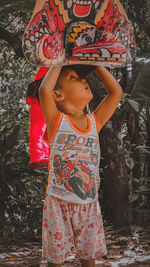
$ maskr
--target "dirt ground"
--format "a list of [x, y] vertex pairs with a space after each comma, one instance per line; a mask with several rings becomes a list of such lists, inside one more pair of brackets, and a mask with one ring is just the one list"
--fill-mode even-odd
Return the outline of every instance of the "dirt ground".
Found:
[[[102, 266], [107, 267], [111, 266], [112, 267], [135, 266], [139, 267], [144, 266], [150, 267], [150, 226], [145, 228], [133, 226], [129, 229], [123, 229], [115, 230], [112, 225], [111, 225], [106, 222], [105, 221], [104, 226], [108, 252], [107, 256], [100, 259], [96, 260], [96, 267], [100, 267]], [[14, 241], [6, 242], [0, 245], [0, 267], [37, 267], [46, 267], [47, 265], [46, 261], [42, 260], [42, 253], [41, 240], [42, 239], [38, 238], [33, 241], [17, 241], [19, 242]], [[76, 258], [73, 250], [71, 250], [69, 260], [63, 264], [63, 267], [79, 267], [81, 262]]]

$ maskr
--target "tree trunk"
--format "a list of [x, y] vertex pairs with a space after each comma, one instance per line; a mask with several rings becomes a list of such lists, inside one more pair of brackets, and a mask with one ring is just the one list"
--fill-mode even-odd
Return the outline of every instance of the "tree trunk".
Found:
[[4, 170], [4, 165], [3, 165], [4, 163], [2, 158], [1, 157], [0, 164], [0, 168], [1, 172], [0, 179], [0, 223], [1, 227], [0, 232], [0, 240], [4, 239], [3, 238], [3, 231], [2, 231], [4, 226], [5, 216], [5, 209], [6, 193], [5, 183]]
[[[150, 147], [150, 118], [149, 120], [150, 116], [150, 108], [147, 104], [146, 109], [146, 119], [147, 117], [146, 123], [147, 135], [146, 146]], [[150, 163], [149, 165], [150, 161], [150, 154], [147, 154], [147, 177], [150, 177]]]
[[104, 173], [104, 212], [106, 217], [112, 221], [112, 222], [117, 228], [126, 226], [126, 225], [130, 224], [129, 208], [128, 195], [128, 179], [126, 171], [125, 162], [125, 157], [120, 134], [121, 130], [121, 125], [118, 118], [115, 114], [109, 122], [105, 125], [100, 134], [102, 156], [104, 159], [105, 166]]

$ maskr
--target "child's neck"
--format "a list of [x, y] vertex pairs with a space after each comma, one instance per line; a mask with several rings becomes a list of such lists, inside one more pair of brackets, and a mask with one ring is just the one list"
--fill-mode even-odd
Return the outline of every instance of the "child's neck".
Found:
[[88, 129], [88, 122], [87, 117], [82, 110], [82, 113], [79, 113], [79, 112], [75, 114], [74, 113], [72, 114], [68, 114], [71, 118], [74, 124], [80, 128], [80, 129], [84, 130]]
[[85, 115], [83, 110], [85, 109], [83, 108], [74, 108], [76, 109], [71, 109], [67, 111], [69, 112], [63, 112], [66, 114], [70, 116], [74, 124], [80, 128], [81, 129], [86, 130], [88, 127], [88, 123], [86, 115]]
[[85, 115], [83, 111], [81, 112], [76, 113], [78, 112], [75, 113], [68, 113], [68, 115], [69, 115], [73, 118], [81, 119], [80, 118], [82, 119]]
[[69, 115], [73, 118], [81, 119], [80, 118], [82, 119], [84, 116], [84, 108], [86, 107], [69, 107], [65, 109], [64, 109], [63, 113], [64, 111], [64, 113]]

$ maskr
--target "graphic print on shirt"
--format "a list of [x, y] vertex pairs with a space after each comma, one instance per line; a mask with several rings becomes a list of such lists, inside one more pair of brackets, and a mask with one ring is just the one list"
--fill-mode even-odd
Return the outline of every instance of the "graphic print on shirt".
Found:
[[63, 185], [66, 190], [77, 195], [80, 199], [85, 200], [88, 198], [94, 199], [96, 195], [95, 176], [95, 167], [98, 163], [99, 165], [97, 153], [94, 153], [94, 148], [97, 148], [97, 141], [91, 137], [79, 136], [72, 134], [59, 134], [56, 140], [57, 145], [58, 143], [57, 149], [60, 153], [54, 155], [53, 162], [53, 166], [56, 179], [53, 180], [53, 184], [61, 186]]

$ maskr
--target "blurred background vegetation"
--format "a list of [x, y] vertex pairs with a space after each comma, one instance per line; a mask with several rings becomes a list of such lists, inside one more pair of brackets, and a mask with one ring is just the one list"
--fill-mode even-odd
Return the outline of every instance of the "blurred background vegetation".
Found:
[[[124, 93], [121, 102], [112, 118], [105, 126], [100, 135], [102, 155], [100, 170], [102, 180], [100, 192], [100, 200], [104, 216], [117, 227], [119, 227], [135, 224], [144, 226], [148, 224], [150, 219], [150, 116], [150, 4], [149, 0], [121, 0], [122, 3], [125, 8], [133, 29], [135, 35], [137, 46], [136, 56], [133, 62], [124, 68], [111, 70], [122, 86]], [[1, 119], [0, 128], [0, 229], [0, 238], [4, 241], [15, 238], [33, 238], [41, 235], [42, 208], [47, 180], [47, 168], [33, 170], [30, 165], [29, 160], [29, 109], [25, 101], [27, 86], [31, 79], [36, 73], [37, 67], [30, 64], [24, 57], [22, 50], [21, 40], [25, 29], [29, 21], [35, 2], [34, 0], [6, 0], [0, 2], [0, 115]], [[105, 92], [102, 86], [92, 73], [87, 78], [92, 88], [94, 94], [94, 98], [90, 105], [91, 111], [95, 109]]]

